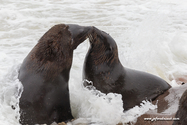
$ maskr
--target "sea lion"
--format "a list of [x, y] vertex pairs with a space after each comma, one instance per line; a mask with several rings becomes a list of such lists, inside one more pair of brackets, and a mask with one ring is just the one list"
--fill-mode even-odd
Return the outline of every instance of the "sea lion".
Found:
[[54, 26], [45, 33], [40, 39], [36, 45], [27, 56], [24, 60], [20, 68], [18, 78], [21, 82], [23, 86], [23, 91], [20, 100], [19, 104], [20, 108], [20, 123], [24, 125], [27, 124], [31, 125], [38, 124], [50, 124], [54, 121], [58, 123], [59, 122], [65, 121], [73, 119], [71, 112], [68, 86], [69, 76], [70, 69], [72, 64], [73, 52], [74, 49], [87, 38], [87, 35], [92, 28], [93, 27], [85, 27], [71, 24], [67, 25], [63, 24], [59, 24]]
[[[174, 122], [175, 124], [172, 125], [182, 125], [181, 123], [186, 124], [186, 120], [185, 118], [187, 114], [186, 110], [186, 106], [187, 104], [185, 101], [187, 98], [187, 84], [183, 84], [185, 85], [179, 85], [181, 86], [171, 88], [161, 95], [154, 101], [151, 103], [156, 104], [157, 102], [157, 110], [151, 110], [142, 115], [143, 116], [138, 117], [137, 121], [135, 125], [147, 125], [147, 124], [159, 125], [163, 124], [164, 125], [170, 125]], [[143, 118], [148, 118], [147, 120]], [[169, 119], [164, 119], [166, 118], [171, 118]], [[175, 82], [178, 83], [178, 81]], [[159, 118], [161, 119], [156, 119]], [[177, 108], [179, 107], [179, 109]], [[178, 109], [178, 112], [177, 110]]]
[[179, 119], [175, 121], [174, 121], [173, 125], [186, 125], [187, 123], [187, 89], [183, 94], [180, 99], [179, 104], [178, 110], [175, 116], [177, 118]]
[[[104, 93], [111, 93], [109, 92], [117, 93], [122, 95], [123, 105], [124, 110], [127, 110], [135, 106], [135, 105], [139, 105], [143, 100], [153, 100], [157, 97], [162, 94], [171, 87], [167, 82], [160, 78], [154, 75], [144, 72], [131, 69], [122, 66], [118, 57], [118, 51], [116, 43], [112, 37], [108, 34], [103, 31], [100, 30], [95, 27], [93, 27], [93, 29], [90, 35], [89, 34], [90, 47], [85, 58], [85, 60], [83, 70], [83, 79], [87, 79], [88, 81], [92, 81], [94, 87]], [[84, 80], [84, 86], [88, 86], [86, 80]]]

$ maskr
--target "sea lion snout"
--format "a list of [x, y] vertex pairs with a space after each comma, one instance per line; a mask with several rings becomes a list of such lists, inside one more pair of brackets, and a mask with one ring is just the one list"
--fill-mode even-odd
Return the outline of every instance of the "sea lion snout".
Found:
[[71, 44], [73, 45], [73, 49], [76, 49], [79, 44], [83, 42], [83, 41], [87, 39], [88, 35], [90, 34], [93, 29], [93, 27], [91, 26], [82, 26], [74, 24], [68, 24], [69, 28], [68, 30], [70, 31], [72, 38], [72, 43]]

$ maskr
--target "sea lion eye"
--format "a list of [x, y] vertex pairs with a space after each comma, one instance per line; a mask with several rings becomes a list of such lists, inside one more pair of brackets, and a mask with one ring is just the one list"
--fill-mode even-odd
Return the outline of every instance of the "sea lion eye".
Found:
[[112, 50], [112, 47], [108, 47], [107, 50], [109, 52], [113, 51]]
[[110, 51], [112, 51], [112, 47], [111, 46], [107, 49]]
[[101, 34], [100, 37], [101, 41], [104, 41], [105, 39]]

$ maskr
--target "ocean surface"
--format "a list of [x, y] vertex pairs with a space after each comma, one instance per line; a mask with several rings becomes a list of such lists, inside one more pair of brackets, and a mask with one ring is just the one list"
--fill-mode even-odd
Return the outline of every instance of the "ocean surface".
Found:
[[[77, 24], [87, 26], [94, 26], [110, 34], [115, 40], [118, 46], [119, 56], [123, 66], [151, 73], [165, 79], [171, 86], [176, 87], [182, 82], [187, 80], [187, 2], [183, 0], [115, 0], [42, 0], [0, 0], [0, 125], [19, 125], [19, 108], [18, 103], [20, 95], [19, 92], [22, 86], [17, 78], [19, 68], [23, 60], [35, 45], [42, 35], [49, 29], [56, 24], [64, 23], [67, 24]], [[88, 122], [94, 125], [113, 125], [119, 123], [119, 122], [126, 123], [130, 121], [135, 122], [137, 117], [149, 110], [156, 110], [156, 106], [147, 101], [142, 102], [142, 106], [137, 106], [127, 112], [123, 112], [121, 96], [120, 94], [110, 93], [106, 95], [101, 93], [102, 96], [96, 96], [95, 91], [89, 91], [82, 86], [82, 71], [84, 59], [88, 49], [89, 49], [89, 42], [87, 40], [74, 51], [74, 55], [69, 84], [72, 112], [75, 118], [81, 122]], [[13, 104], [16, 109], [15, 110], [11, 109]]]

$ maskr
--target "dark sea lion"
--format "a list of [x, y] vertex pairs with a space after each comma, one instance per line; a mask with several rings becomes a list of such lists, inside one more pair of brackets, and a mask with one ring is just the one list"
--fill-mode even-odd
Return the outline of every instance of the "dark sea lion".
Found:
[[[94, 27], [92, 32], [90, 36], [89, 34], [90, 45], [91, 44], [85, 59], [83, 71], [83, 79], [86, 79], [93, 82], [93, 86], [94, 86], [99, 90], [104, 93], [110, 93], [110, 92], [122, 94], [123, 106], [124, 110], [128, 110], [128, 109], [140, 104], [143, 100], [153, 100], [157, 97], [162, 94], [171, 87], [167, 82], [160, 78], [154, 75], [147, 73], [130, 69], [128, 68], [123, 67], [118, 57], [118, 51], [116, 43], [112, 37], [108, 34]], [[85, 87], [87, 83], [88, 82], [84, 82]]]
[[20, 123], [24, 125], [27, 124], [31, 125], [38, 124], [50, 124], [54, 121], [58, 123], [59, 122], [65, 121], [73, 119], [71, 112], [68, 86], [70, 67], [71, 69], [73, 54], [73, 50], [81, 43], [86, 39], [88, 34], [92, 27], [83, 27], [83, 26], [68, 24], [70, 25], [60, 24], [54, 26], [50, 29], [41, 37], [39, 41], [24, 60], [20, 68], [19, 75], [18, 77], [23, 85], [23, 91], [21, 96], [19, 105], [20, 107]]

